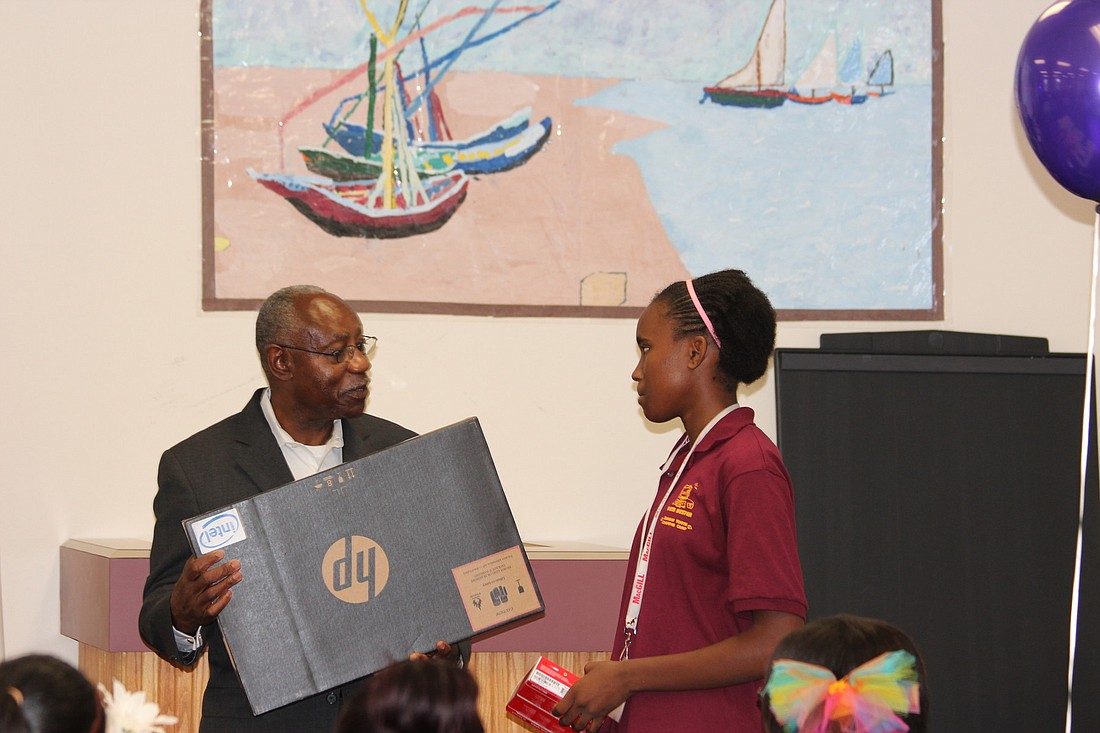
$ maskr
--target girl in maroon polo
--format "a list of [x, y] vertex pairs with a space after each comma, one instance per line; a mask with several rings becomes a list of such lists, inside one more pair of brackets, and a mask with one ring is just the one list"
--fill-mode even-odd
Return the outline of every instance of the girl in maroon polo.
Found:
[[742, 271], [726, 270], [670, 285], [656, 296], [639, 319], [636, 336], [641, 357], [632, 375], [646, 419], [659, 423], [679, 418], [686, 432], [661, 468], [656, 496], [635, 535], [621, 606], [622, 631], [615, 641], [611, 661], [589, 663], [583, 676], [555, 709], [563, 725], [592, 731], [602, 724], [602, 733], [666, 733], [673, 731], [756, 733], [762, 728], [758, 696], [772, 651], [781, 638], [804, 623], [806, 605], [797, 550], [791, 481], [774, 444], [753, 422], [753, 410], [737, 405], [737, 386], [752, 383], [764, 374], [774, 345], [776, 325], [773, 307]]

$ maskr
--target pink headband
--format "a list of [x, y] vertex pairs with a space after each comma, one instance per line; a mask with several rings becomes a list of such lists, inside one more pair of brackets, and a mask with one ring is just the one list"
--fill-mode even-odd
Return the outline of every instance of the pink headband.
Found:
[[685, 281], [687, 290], [697, 312], [715, 343], [721, 349], [721, 343], [716, 334], [712, 323], [702, 306], [694, 288], [693, 282], [690, 278]]

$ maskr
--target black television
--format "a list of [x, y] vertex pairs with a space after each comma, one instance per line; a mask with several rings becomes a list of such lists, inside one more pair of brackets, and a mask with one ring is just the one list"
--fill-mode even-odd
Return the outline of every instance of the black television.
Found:
[[[843, 612], [878, 617], [899, 625], [917, 640], [928, 664], [931, 730], [947, 733], [984, 731], [1034, 733], [1065, 731], [1071, 608], [1079, 518], [1081, 441], [1086, 356], [1045, 352], [1028, 339], [945, 332], [905, 332], [884, 336], [822, 337], [823, 349], [776, 349], [777, 441], [794, 483], [800, 549], [811, 619]], [[1089, 441], [1083, 561], [1073, 700], [1073, 730], [1080, 733], [1100, 732], [1100, 529], [1098, 525], [1095, 439]]]

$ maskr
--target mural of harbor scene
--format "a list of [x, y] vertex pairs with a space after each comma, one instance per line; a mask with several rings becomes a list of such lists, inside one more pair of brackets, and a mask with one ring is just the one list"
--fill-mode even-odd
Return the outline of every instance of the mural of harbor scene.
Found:
[[291, 0], [276, 5], [258, 0], [205, 0], [204, 94], [210, 118], [204, 130], [204, 306], [209, 309], [251, 308], [273, 289], [289, 282], [318, 282], [373, 311], [631, 317], [668, 281], [731, 266], [746, 270], [789, 318], [822, 318], [901, 313], [930, 318], [937, 307], [938, 222], [932, 212], [935, 198], [933, 11], [929, 3], [760, 0], [645, 5], [589, 0], [559, 0], [533, 5], [443, 0]]

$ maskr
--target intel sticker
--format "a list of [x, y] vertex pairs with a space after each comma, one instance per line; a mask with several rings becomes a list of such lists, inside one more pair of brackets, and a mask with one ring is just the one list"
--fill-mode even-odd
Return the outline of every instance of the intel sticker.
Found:
[[236, 508], [192, 522], [191, 530], [196, 539], [201, 555], [209, 552], [245, 540], [247, 536]]

